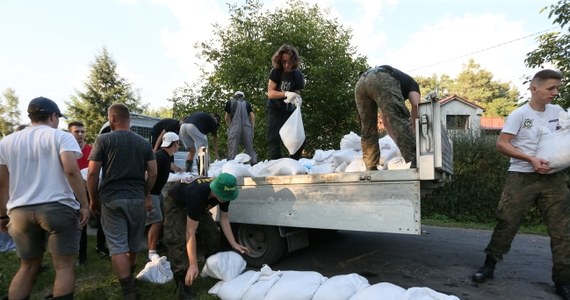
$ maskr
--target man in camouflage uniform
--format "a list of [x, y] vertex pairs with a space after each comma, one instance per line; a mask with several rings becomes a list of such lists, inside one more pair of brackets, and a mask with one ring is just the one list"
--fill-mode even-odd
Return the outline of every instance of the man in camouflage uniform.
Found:
[[567, 185], [568, 177], [564, 172], [552, 172], [548, 161], [536, 156], [540, 137], [545, 131], [552, 132], [556, 130], [559, 124], [559, 113], [565, 111], [558, 105], [550, 104], [558, 94], [562, 78], [559, 72], [546, 69], [535, 74], [530, 85], [531, 98], [528, 103], [518, 108], [510, 114], [497, 140], [497, 150], [511, 158], [506, 181], [496, 212], [497, 223], [490, 241], [485, 251], [486, 259], [484, 265], [471, 277], [474, 282], [482, 282], [493, 277], [496, 263], [510, 250], [511, 244], [521, 224], [532, 206], [537, 206], [547, 226], [551, 241], [552, 261], [553, 259], [552, 277], [558, 294], [564, 299], [570, 299], [570, 192]]
[[230, 201], [236, 199], [238, 195], [235, 176], [227, 173], [221, 173], [218, 177], [214, 178], [192, 176], [183, 179], [172, 186], [164, 202], [164, 241], [168, 251], [168, 255], [178, 288], [180, 299], [191, 299], [191, 294], [188, 286], [192, 285], [199, 273], [197, 259], [197, 245], [200, 245], [205, 257], [212, 255], [219, 251], [221, 234], [209, 210], [218, 205], [220, 210], [220, 227], [231, 247], [241, 253], [249, 253], [248, 248], [237, 243], [232, 232], [228, 213]]
[[[412, 167], [415, 167], [416, 153], [416, 147], [414, 131], [415, 120], [418, 116], [417, 108], [421, 98], [419, 86], [413, 78], [397, 69], [385, 65], [369, 69], [361, 74], [355, 88], [355, 98], [361, 124], [361, 140], [363, 155], [363, 160], [368, 170], [376, 170], [379, 163], [380, 153], [378, 138], [378, 109], [382, 110], [383, 122], [387, 132], [399, 148], [405, 160], [412, 163]], [[405, 104], [407, 98], [411, 104], [411, 115]]]

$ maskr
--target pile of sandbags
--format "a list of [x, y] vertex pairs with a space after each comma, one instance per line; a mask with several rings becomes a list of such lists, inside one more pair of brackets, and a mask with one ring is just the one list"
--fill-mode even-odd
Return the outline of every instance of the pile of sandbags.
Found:
[[244, 272], [246, 264], [242, 257], [234, 252], [221, 252], [208, 258], [200, 276], [221, 279], [208, 292], [224, 300], [259, 300], [263, 299], [280, 300], [365, 300], [373, 299], [378, 300], [386, 299], [391, 300], [431, 299], [436, 300], [454, 300], [460, 298], [440, 293], [426, 287], [415, 287], [407, 289], [385, 282], [370, 285], [367, 279], [355, 273], [343, 275], [337, 275], [330, 278], [324, 277], [320, 273], [312, 271], [275, 271], [265, 264], [259, 271], [249, 270]]

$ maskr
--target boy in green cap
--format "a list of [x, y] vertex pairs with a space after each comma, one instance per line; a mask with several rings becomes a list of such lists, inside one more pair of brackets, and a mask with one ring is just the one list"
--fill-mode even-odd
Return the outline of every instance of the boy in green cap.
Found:
[[220, 232], [209, 210], [219, 204], [220, 210], [220, 226], [224, 235], [232, 248], [241, 253], [249, 253], [248, 248], [237, 243], [233, 234], [229, 220], [229, 203], [238, 197], [238, 191], [236, 179], [232, 174], [222, 173], [217, 178], [200, 177], [188, 177], [175, 184], [170, 190], [164, 202], [164, 241], [168, 251], [168, 255], [179, 291], [180, 299], [190, 299], [191, 295], [188, 286], [192, 285], [199, 274], [196, 250], [199, 243], [203, 248], [206, 257], [214, 254], [220, 250]]

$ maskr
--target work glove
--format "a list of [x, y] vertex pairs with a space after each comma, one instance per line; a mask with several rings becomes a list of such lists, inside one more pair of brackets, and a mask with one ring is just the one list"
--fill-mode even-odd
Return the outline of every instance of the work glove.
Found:
[[283, 101], [286, 103], [294, 103], [294, 101], [297, 97], [298, 99], [298, 94], [294, 92], [286, 91], [285, 93], [286, 99]]

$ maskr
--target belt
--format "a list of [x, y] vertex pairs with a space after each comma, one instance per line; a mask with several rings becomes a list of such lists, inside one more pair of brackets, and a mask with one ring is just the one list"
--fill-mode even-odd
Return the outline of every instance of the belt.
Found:
[[376, 74], [382, 72], [382, 73], [386, 73], [393, 77], [394, 77], [394, 71], [391, 67], [385, 66], [377, 66], [359, 74], [359, 77], [365, 77], [370, 73], [374, 73]]

